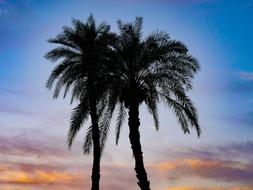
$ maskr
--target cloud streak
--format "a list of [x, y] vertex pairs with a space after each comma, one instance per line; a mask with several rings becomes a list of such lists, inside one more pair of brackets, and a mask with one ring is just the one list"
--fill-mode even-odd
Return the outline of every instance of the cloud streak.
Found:
[[248, 80], [252, 81], [253, 79], [253, 72], [240, 72], [239, 74], [240, 78], [247, 80]]
[[198, 178], [202, 179], [219, 181], [224, 182], [234, 181], [241, 183], [253, 185], [252, 179], [253, 175], [253, 164], [246, 164], [242, 162], [239, 162], [227, 160], [215, 160], [193, 159], [184, 159], [186, 160], [168, 161], [150, 165], [154, 170], [158, 170], [160, 174], [170, 180], [176, 179], [191, 178]]
[[200, 187], [202, 188], [194, 187], [175, 187], [164, 189], [167, 190], [251, 190], [251, 187], [245, 186], [232, 186], [230, 187], [209, 187], [211, 188], [205, 187]]
[[20, 155], [18, 156], [27, 155], [46, 156], [50, 155], [53, 156], [62, 156], [66, 154], [65, 150], [64, 152], [60, 147], [50, 145], [50, 141], [48, 138], [49, 142], [44, 142], [39, 140], [33, 139], [27, 139], [21, 136], [15, 136], [11, 138], [9, 137], [0, 137], [0, 154], [9, 155]]

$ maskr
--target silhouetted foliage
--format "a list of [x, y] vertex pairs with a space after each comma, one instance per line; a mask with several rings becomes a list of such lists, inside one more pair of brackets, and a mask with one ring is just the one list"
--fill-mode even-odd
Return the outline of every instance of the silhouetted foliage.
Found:
[[195, 128], [199, 137], [200, 130], [196, 108], [189, 97], [187, 96], [187, 92], [192, 89], [192, 80], [200, 67], [197, 60], [188, 53], [188, 49], [182, 42], [170, 39], [169, 35], [164, 31], [157, 31], [142, 39], [143, 18], [137, 17], [134, 23], [124, 23], [118, 20], [119, 36], [109, 32], [110, 26], [103, 24], [96, 28], [95, 21], [91, 15], [85, 25], [77, 20], [73, 20], [73, 24], [74, 28], [64, 27], [63, 32], [53, 39], [49, 40], [52, 43], [60, 44], [61, 46], [51, 51], [45, 56], [53, 61], [57, 60], [61, 61], [58, 65], [52, 72], [48, 80], [47, 87], [51, 89], [55, 80], [54, 97], [58, 97], [61, 90], [64, 90], [64, 98], [71, 88], [72, 101], [78, 99], [79, 103], [73, 111], [71, 118], [71, 125], [68, 138], [69, 146], [71, 146], [73, 139], [85, 121], [91, 116], [92, 125], [87, 130], [83, 146], [84, 153], [90, 153], [93, 145], [93, 155], [94, 157], [92, 178], [93, 182], [92, 189], [98, 189], [99, 179], [100, 160], [101, 152], [108, 134], [111, 119], [116, 106], [118, 107], [116, 122], [116, 145], [118, 142], [122, 126], [128, 113], [128, 123], [130, 131], [129, 136], [131, 146], [135, 160], [135, 169], [139, 187], [143, 190], [150, 190], [150, 185], [144, 165], [139, 130], [140, 123], [139, 118], [139, 107], [142, 103], [146, 104], [148, 109], [154, 120], [154, 125], [157, 131], [159, 128], [158, 107], [158, 103], [162, 102], [172, 109], [176, 116], [180, 125], [185, 133], [190, 133], [189, 127]]
[[[159, 130], [159, 124], [157, 104], [163, 102], [174, 111], [180, 125], [185, 133], [189, 133], [189, 126], [194, 127], [200, 136], [200, 130], [197, 112], [192, 102], [186, 93], [192, 88], [192, 81], [194, 74], [198, 71], [200, 67], [197, 60], [188, 53], [188, 49], [182, 42], [170, 39], [169, 35], [163, 31], [158, 31], [148, 36], [143, 41], [142, 36], [143, 18], [137, 17], [134, 23], [124, 23], [119, 20], [118, 25], [120, 33], [117, 37], [117, 42], [114, 47], [115, 55], [115, 59], [111, 67], [112, 77], [110, 85], [112, 96], [117, 99], [109, 102], [117, 102], [119, 109], [117, 118], [116, 137], [116, 143], [118, 143], [122, 124], [126, 117], [126, 108], [128, 111], [128, 121], [130, 132], [129, 136], [135, 160], [135, 169], [139, 187], [143, 190], [149, 190], [150, 186], [144, 166], [140, 139], [139, 128], [140, 124], [139, 117], [139, 106], [144, 102], [147, 106], [148, 110], [153, 117], [156, 130]], [[116, 106], [112, 105], [110, 107], [114, 108]]]
[[70, 92], [71, 96], [71, 104], [75, 99], [79, 102], [72, 112], [71, 116], [70, 127], [68, 135], [68, 144], [70, 148], [77, 133], [90, 116], [91, 120], [91, 126], [87, 129], [87, 133], [84, 140], [83, 149], [85, 154], [91, 152], [91, 148], [93, 147], [92, 189], [93, 190], [99, 190], [100, 168], [100, 159], [102, 150], [106, 139], [111, 117], [106, 114], [114, 108], [109, 107], [107, 102], [110, 96], [107, 96], [107, 90], [104, 84], [107, 71], [105, 67], [110, 60], [109, 58], [112, 51], [112, 46], [115, 42], [115, 34], [110, 32], [110, 26], [104, 23], [100, 24], [98, 28], [92, 15], [88, 18], [86, 23], [82, 23], [80, 20], [72, 19], [72, 27], [64, 26], [63, 31], [54, 38], [48, 40], [52, 43], [60, 45], [49, 52], [44, 56], [52, 61], [58, 61], [57, 65], [51, 73], [46, 84], [47, 88], [52, 89], [54, 86], [54, 98], [58, 98], [61, 91], [63, 91], [63, 98]]

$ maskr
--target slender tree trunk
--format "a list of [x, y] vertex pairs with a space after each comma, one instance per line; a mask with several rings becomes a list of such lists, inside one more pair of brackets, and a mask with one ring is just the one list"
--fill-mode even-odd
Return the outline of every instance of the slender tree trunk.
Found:
[[99, 130], [97, 113], [96, 108], [96, 104], [94, 105], [90, 105], [91, 110], [90, 111], [91, 118], [92, 122], [92, 131], [93, 149], [93, 160], [92, 175], [91, 177], [92, 181], [92, 185], [91, 190], [99, 190], [100, 171], [100, 160], [101, 154], [99, 136]]
[[147, 177], [147, 174], [144, 166], [143, 157], [143, 153], [141, 148], [140, 137], [139, 128], [140, 124], [139, 117], [139, 104], [137, 103], [132, 103], [129, 107], [129, 121], [128, 121], [130, 132], [129, 136], [130, 140], [131, 146], [135, 160], [135, 166], [136, 176], [138, 180], [137, 184], [138, 184], [141, 190], [150, 190], [150, 183]]
[[91, 178], [92, 182], [91, 190], [99, 190], [100, 172], [100, 161], [101, 157], [100, 138], [98, 120], [97, 109], [95, 93], [94, 89], [93, 76], [93, 72], [89, 73], [89, 88], [89, 101], [90, 113], [92, 125], [92, 131], [93, 151], [93, 161], [92, 174]]

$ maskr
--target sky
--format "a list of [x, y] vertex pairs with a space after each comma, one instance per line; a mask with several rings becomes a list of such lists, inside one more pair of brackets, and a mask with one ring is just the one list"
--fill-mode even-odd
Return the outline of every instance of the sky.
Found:
[[[0, 0], [0, 174], [0, 190], [42, 190], [46, 189], [63, 190], [70, 190], [89, 189], [92, 157], [82, 155], [81, 151], [82, 141], [87, 126], [83, 126], [75, 142], [71, 151], [67, 147], [66, 140], [71, 110], [74, 106], [69, 104], [69, 99], [52, 99], [52, 93], [45, 88], [45, 83], [50, 72], [55, 65], [44, 58], [45, 53], [55, 46], [46, 41], [61, 31], [63, 26], [71, 25], [71, 18], [77, 18], [85, 22], [88, 16], [92, 13], [98, 23], [105, 21], [112, 26], [112, 31], [117, 32], [116, 20], [121, 19], [125, 22], [132, 22], [136, 16], [142, 16], [144, 20], [143, 37], [157, 30], [164, 30], [168, 32], [171, 38], [184, 42], [189, 49], [191, 54], [199, 60], [201, 66], [201, 70], [194, 79], [194, 88], [189, 94], [198, 109], [202, 133], [199, 139], [193, 129], [189, 135], [183, 133], [171, 111], [163, 105], [159, 105], [160, 128], [158, 132], [154, 129], [152, 120], [144, 105], [141, 106], [140, 116], [141, 120], [141, 141], [143, 146], [144, 160], [153, 190], [252, 190], [253, 186], [253, 58], [252, 48], [253, 38], [252, 32], [253, 8], [253, 0], [164, 0], [109, 0], [105, 1], [93, 0], [42, 0]], [[133, 160], [128, 138], [128, 125], [124, 126], [118, 147], [115, 143], [115, 128], [112, 122], [110, 134], [101, 163], [101, 189], [108, 190], [114, 189], [129, 190], [137, 190]]]

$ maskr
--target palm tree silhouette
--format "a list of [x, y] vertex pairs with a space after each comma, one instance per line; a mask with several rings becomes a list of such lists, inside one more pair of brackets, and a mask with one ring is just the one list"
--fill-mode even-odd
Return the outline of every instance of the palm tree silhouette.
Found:
[[200, 130], [197, 112], [191, 100], [185, 93], [192, 88], [192, 79], [200, 67], [197, 60], [188, 54], [188, 50], [186, 46], [179, 41], [171, 40], [168, 34], [163, 31], [159, 31], [152, 34], [143, 40], [142, 39], [143, 18], [137, 17], [134, 23], [123, 23], [119, 19], [118, 24], [120, 33], [114, 49], [117, 58], [113, 65], [111, 77], [114, 77], [114, 82], [111, 83], [111, 91], [114, 95], [110, 97], [118, 97], [113, 102], [119, 103], [119, 109], [117, 118], [116, 137], [116, 144], [118, 141], [122, 125], [128, 110], [128, 123], [130, 132], [129, 137], [135, 161], [135, 169], [139, 187], [143, 190], [150, 190], [150, 185], [144, 165], [142, 148], [141, 148], [139, 128], [140, 124], [139, 117], [139, 106], [144, 102], [147, 106], [148, 110], [153, 117], [155, 126], [158, 131], [159, 125], [157, 105], [161, 101], [173, 110], [184, 132], [189, 133], [189, 126], [194, 127], [200, 136]]
[[91, 121], [91, 125], [88, 129], [86, 137], [84, 141], [83, 148], [85, 154], [90, 153], [92, 145], [93, 147], [93, 154], [92, 183], [91, 190], [99, 190], [100, 170], [100, 163], [101, 153], [104, 146], [111, 117], [106, 110], [110, 108], [106, 104], [108, 98], [106, 88], [104, 84], [106, 74], [104, 65], [109, 61], [108, 56], [112, 50], [111, 45], [113, 45], [115, 41], [115, 34], [110, 32], [110, 26], [104, 23], [100, 24], [98, 28], [92, 15], [87, 19], [87, 23], [83, 23], [79, 20], [73, 19], [72, 23], [73, 27], [63, 27], [63, 31], [54, 38], [48, 40], [52, 43], [60, 45], [49, 52], [44, 56], [52, 61], [59, 61], [58, 65], [54, 68], [49, 77], [46, 86], [50, 89], [54, 87], [54, 97], [57, 98], [62, 90], [64, 91], [64, 98], [71, 91], [71, 103], [76, 99], [79, 103], [73, 110], [71, 117], [70, 127], [68, 135], [68, 144], [70, 148], [77, 133], [83, 124], [87, 121], [90, 115]]

